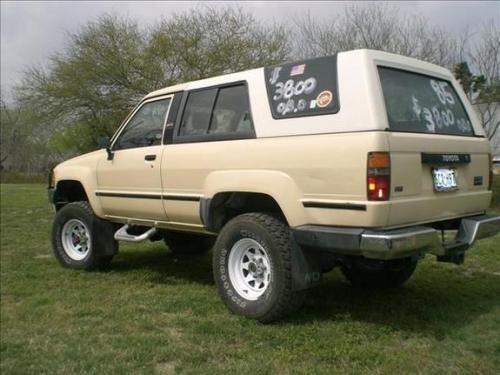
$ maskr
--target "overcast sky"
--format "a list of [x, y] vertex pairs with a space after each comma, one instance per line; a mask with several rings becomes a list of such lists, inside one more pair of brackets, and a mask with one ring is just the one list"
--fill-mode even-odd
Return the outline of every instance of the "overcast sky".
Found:
[[[118, 1], [5, 1], [1, 0], [1, 80], [2, 94], [9, 100], [11, 87], [18, 82], [24, 69], [31, 65], [42, 65], [46, 63], [49, 56], [63, 48], [66, 38], [64, 33], [77, 31], [82, 25], [102, 14], [112, 12], [133, 17], [144, 25], [154, 22], [160, 18], [176, 12], [182, 12], [196, 6], [200, 2]], [[473, 27], [489, 18], [496, 17], [500, 18], [500, 2], [474, 1], [467, 2], [429, 1], [397, 2], [402, 12], [413, 14], [423, 14], [432, 24], [439, 25], [453, 32], [458, 32], [468, 26]], [[304, 1], [292, 2], [281, 1], [273, 2], [258, 1], [252, 2], [248, 1], [237, 3], [243, 8], [253, 12], [256, 18], [267, 21], [291, 22], [292, 18], [308, 11], [315, 17], [330, 17], [342, 11], [347, 2]], [[225, 6], [235, 3], [223, 2], [206, 2], [213, 6]]]

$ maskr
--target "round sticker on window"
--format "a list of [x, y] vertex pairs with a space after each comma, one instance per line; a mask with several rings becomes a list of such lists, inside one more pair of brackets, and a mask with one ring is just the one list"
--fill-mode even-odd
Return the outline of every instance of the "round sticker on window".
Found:
[[332, 101], [333, 95], [331, 91], [327, 90], [323, 91], [317, 96], [316, 101], [316, 105], [321, 108], [324, 108], [328, 106]]

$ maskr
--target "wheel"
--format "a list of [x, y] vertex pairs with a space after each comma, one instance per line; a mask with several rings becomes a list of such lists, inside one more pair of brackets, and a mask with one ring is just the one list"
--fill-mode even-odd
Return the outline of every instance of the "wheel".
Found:
[[178, 255], [187, 254], [200, 254], [208, 252], [213, 246], [215, 242], [216, 236], [211, 236], [195, 234], [179, 232], [168, 231], [164, 236], [164, 241], [168, 248], [174, 253]]
[[409, 258], [390, 261], [378, 261], [366, 259], [361, 259], [346, 263], [342, 265], [341, 270], [346, 279], [354, 286], [359, 287], [390, 288], [398, 287], [405, 283], [412, 275], [416, 268], [418, 261]]
[[296, 292], [292, 290], [291, 252], [288, 226], [281, 221], [269, 215], [260, 213], [251, 213], [237, 216], [228, 222], [221, 231], [214, 247], [213, 260], [213, 271], [216, 284], [222, 300], [233, 313], [256, 319], [264, 323], [275, 321], [298, 309], [302, 305], [306, 292]]
[[118, 250], [118, 244], [113, 235], [113, 225], [106, 221], [100, 219], [94, 214], [92, 209], [88, 202], [81, 201], [70, 203], [61, 208], [56, 214], [53, 225], [52, 236], [52, 243], [55, 256], [62, 265], [69, 268], [89, 270], [102, 269], [107, 267]]

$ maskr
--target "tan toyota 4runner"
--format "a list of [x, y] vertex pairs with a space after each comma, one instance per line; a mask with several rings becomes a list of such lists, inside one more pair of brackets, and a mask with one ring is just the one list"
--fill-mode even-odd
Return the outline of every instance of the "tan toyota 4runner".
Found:
[[474, 111], [456, 80], [448, 70], [422, 61], [372, 50], [355, 50], [330, 56], [246, 71], [173, 86], [150, 93], [135, 108], [103, 148], [59, 164], [50, 175], [49, 196], [56, 209], [52, 238], [55, 255], [63, 266], [88, 270], [106, 267], [118, 250], [118, 241], [164, 240], [171, 251], [181, 254], [213, 250], [213, 274], [221, 297], [231, 311], [269, 323], [300, 307], [306, 289], [320, 280], [321, 274], [338, 265], [349, 282], [356, 286], [393, 287], [403, 284], [413, 273], [419, 259], [430, 253], [440, 261], [462, 264], [466, 250], [478, 239], [495, 235], [500, 229], [500, 217], [485, 214], [491, 199], [490, 147]]

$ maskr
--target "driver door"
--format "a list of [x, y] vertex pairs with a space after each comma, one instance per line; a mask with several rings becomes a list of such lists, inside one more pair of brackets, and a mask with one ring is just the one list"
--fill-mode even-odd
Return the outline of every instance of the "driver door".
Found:
[[167, 219], [162, 203], [161, 164], [163, 150], [162, 139], [165, 124], [171, 101], [171, 95], [147, 101], [137, 108], [113, 142], [111, 148], [114, 157], [110, 160], [105, 157], [99, 160], [97, 171], [98, 189], [96, 193], [100, 198], [105, 215], [109, 217], [130, 218], [151, 221], [163, 221]]

